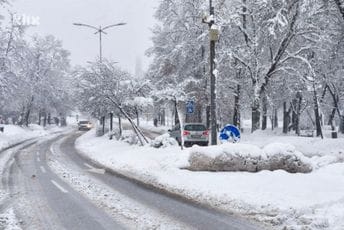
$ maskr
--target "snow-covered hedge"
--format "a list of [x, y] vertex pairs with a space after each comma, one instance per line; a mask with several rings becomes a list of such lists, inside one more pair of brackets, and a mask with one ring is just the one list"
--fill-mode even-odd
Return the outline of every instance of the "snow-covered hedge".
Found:
[[257, 172], [263, 170], [284, 170], [291, 173], [308, 173], [312, 171], [312, 165], [310, 160], [301, 153], [296, 150], [294, 146], [286, 144], [278, 143], [269, 144], [262, 149], [254, 145], [244, 144], [233, 144], [229, 143], [220, 146], [200, 147], [193, 147], [190, 151], [189, 163], [190, 163], [189, 169], [195, 171], [238, 171]]
[[171, 136], [167, 133], [162, 135], [161, 135], [157, 137], [153, 140], [150, 142], [150, 146], [156, 148], [166, 148], [166, 147], [178, 145], [178, 143], [175, 139], [170, 137]]

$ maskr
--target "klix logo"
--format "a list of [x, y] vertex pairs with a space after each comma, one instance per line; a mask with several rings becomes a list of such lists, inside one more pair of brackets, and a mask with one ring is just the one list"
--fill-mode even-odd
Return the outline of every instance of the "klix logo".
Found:
[[40, 17], [36, 16], [34, 16], [22, 14], [23, 15], [13, 15], [13, 20], [14, 24], [25, 26], [39, 26], [40, 24]]

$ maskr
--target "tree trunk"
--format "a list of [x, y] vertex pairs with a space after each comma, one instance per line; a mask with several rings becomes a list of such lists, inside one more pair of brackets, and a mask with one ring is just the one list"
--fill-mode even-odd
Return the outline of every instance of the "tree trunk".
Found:
[[34, 99], [34, 96], [32, 96], [29, 103], [28, 104], [26, 112], [24, 122], [25, 120], [25, 126], [29, 127], [27, 126], [29, 126], [30, 115]]
[[292, 102], [292, 126], [291, 125], [292, 130], [296, 131], [297, 121], [297, 108], [298, 104], [297, 106], [298, 102], [297, 99], [293, 99]]
[[122, 126], [122, 120], [120, 115], [118, 115], [119, 130], [119, 137], [122, 137], [122, 129], [123, 131]]
[[241, 87], [238, 83], [237, 88], [235, 93], [234, 102], [234, 110], [233, 121], [233, 125], [234, 125], [240, 129], [241, 124], [240, 123], [240, 97], [241, 91]]
[[267, 96], [264, 94], [262, 98], [262, 130], [266, 130], [267, 126], [267, 106], [268, 108], [267, 101]]
[[105, 116], [103, 116], [101, 117], [102, 123], [102, 133], [104, 136], [105, 132]]
[[252, 126], [251, 131], [252, 133], [260, 128], [260, 98], [261, 97], [257, 96], [256, 97], [254, 100], [252, 107]]
[[300, 93], [297, 94], [298, 101], [296, 110], [297, 110], [296, 112], [295, 131], [298, 136], [300, 135], [300, 118], [301, 114], [302, 98], [302, 94]]
[[166, 125], [166, 113], [165, 109], [162, 109], [161, 112], [161, 125], [164, 126]]
[[25, 126], [27, 126], [28, 128], [29, 124], [29, 120], [31, 111], [31, 106], [28, 108], [27, 109], [25, 116]]
[[283, 133], [287, 134], [288, 132], [289, 125], [290, 121], [290, 114], [291, 110], [289, 110], [291, 109], [287, 110], [287, 102], [284, 102], [283, 105]]
[[48, 113], [48, 125], [51, 125], [51, 115], [52, 114]]
[[140, 125], [139, 112], [138, 108], [136, 107], [135, 106], [135, 110], [137, 121], [137, 125], [139, 128]]
[[276, 107], [274, 110], [274, 127], [277, 128], [278, 128], [279, 124], [278, 126], [278, 110]]
[[175, 118], [175, 125], [178, 125], [180, 122], [178, 114], [177, 103], [178, 102], [174, 101], [174, 106], [175, 114], [174, 112]]
[[334, 88], [331, 88], [328, 84], [327, 88], [329, 91], [333, 100], [333, 107], [329, 120], [329, 125], [334, 126], [333, 121], [335, 117], [335, 113], [337, 112], [340, 119], [341, 117], [341, 113], [339, 107], [339, 96], [335, 86], [333, 84], [332, 87]]
[[334, 125], [334, 121], [333, 123], [335, 116], [336, 112], [336, 108], [333, 108], [330, 115], [328, 123], [328, 126], [329, 124], [332, 128]]
[[145, 143], [148, 143], [148, 141], [144, 134], [139, 127], [138, 128], [130, 117], [122, 107], [120, 104], [119, 104], [114, 100], [110, 97], [107, 97], [119, 110], [127, 119], [130, 123], [140, 142], [143, 147], [144, 143], [143, 141], [145, 141]]
[[272, 116], [270, 117], [271, 119], [271, 129], [273, 130], [278, 127], [278, 118], [277, 109], [273, 107], [272, 112]]
[[46, 127], [47, 121], [47, 114], [45, 110], [44, 109], [44, 113], [43, 116], [44, 114], [43, 123], [43, 127]]
[[39, 109], [38, 118], [38, 123], [39, 127], [41, 124], [42, 115], [42, 111], [40, 110]]
[[315, 82], [313, 82], [313, 94], [314, 110], [315, 118], [316, 130], [316, 134], [318, 138], [320, 135], [322, 139], [323, 137], [323, 135], [321, 125], [321, 119], [319, 109], [319, 105], [317, 95], [315, 84]]
[[344, 134], [344, 116], [343, 114], [340, 118], [340, 128], [339, 129], [342, 134]]

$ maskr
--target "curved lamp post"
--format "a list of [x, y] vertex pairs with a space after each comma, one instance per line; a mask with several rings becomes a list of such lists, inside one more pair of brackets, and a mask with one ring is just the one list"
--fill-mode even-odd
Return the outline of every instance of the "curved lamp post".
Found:
[[126, 25], [126, 23], [120, 23], [109, 25], [104, 27], [100, 26], [98, 27], [81, 23], [73, 23], [73, 25], [78, 26], [87, 27], [95, 30], [95, 33], [93, 34], [99, 34], [99, 46], [100, 52], [99, 56], [100, 58], [100, 62], [102, 62], [102, 34], [108, 34], [105, 31], [110, 28], [119, 26]]

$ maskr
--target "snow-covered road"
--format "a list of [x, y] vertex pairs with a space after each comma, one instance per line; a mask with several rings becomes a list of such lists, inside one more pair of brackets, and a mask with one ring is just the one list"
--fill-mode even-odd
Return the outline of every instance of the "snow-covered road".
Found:
[[4, 183], [8, 189], [10, 196], [6, 205], [12, 208], [17, 216], [19, 223], [17, 227], [24, 229], [114, 229], [112, 228], [121, 229], [121, 225], [116, 222], [103, 211], [97, 208], [94, 204], [74, 190], [51, 170], [47, 163], [47, 155], [50, 145], [55, 142], [59, 138], [32, 143], [32, 145], [21, 148], [13, 153], [14, 160], [11, 160], [7, 166], [9, 173], [7, 179]]
[[36, 141], [2, 152], [1, 156], [4, 160], [3, 187], [3, 192], [8, 194], [2, 204], [3, 209], [7, 209], [7, 224], [11, 224], [11, 229], [139, 229], [259, 229], [236, 216], [231, 216], [205, 207], [197, 206], [187, 201], [163, 194], [158, 191], [113, 174], [105, 169], [99, 168], [88, 160], [80, 157], [74, 147], [74, 142], [81, 133], [73, 133]]

